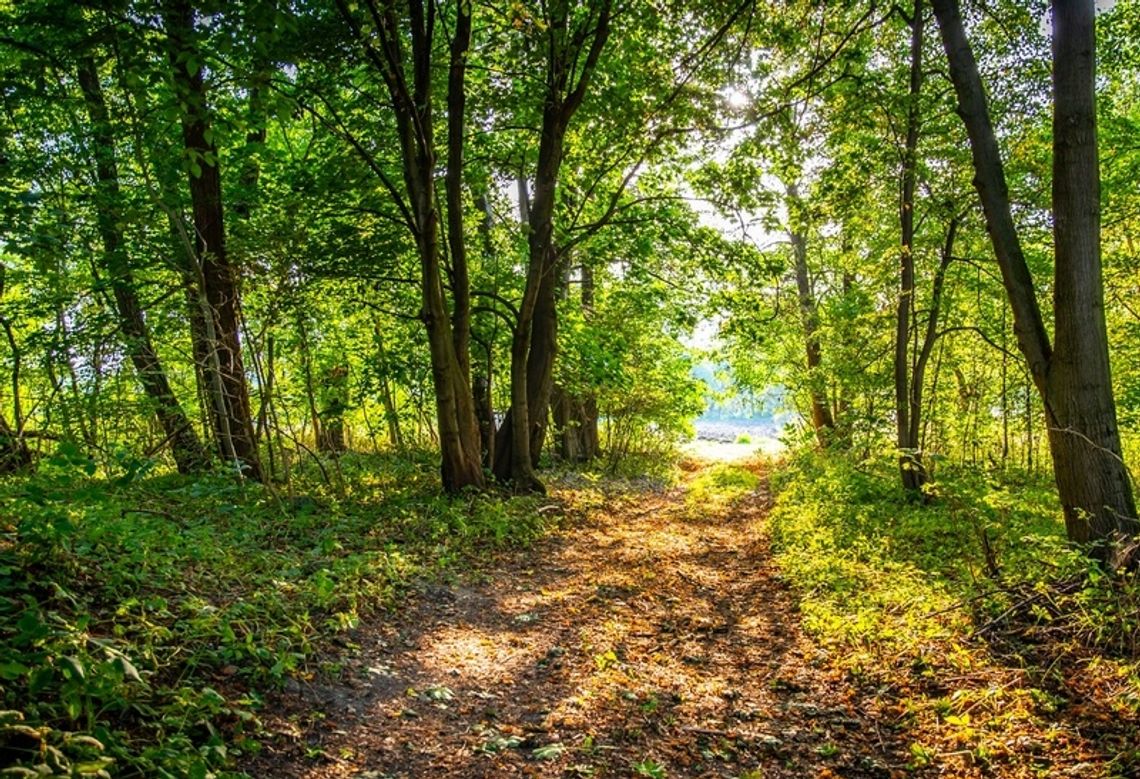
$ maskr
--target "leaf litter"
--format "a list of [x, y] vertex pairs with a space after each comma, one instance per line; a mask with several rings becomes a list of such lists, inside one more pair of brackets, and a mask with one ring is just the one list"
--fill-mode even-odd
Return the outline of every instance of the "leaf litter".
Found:
[[307, 779], [437, 777], [792, 777], [894, 777], [915, 766], [908, 739], [896, 729], [897, 713], [881, 709], [873, 696], [852, 686], [830, 656], [803, 633], [795, 599], [772, 562], [764, 526], [770, 501], [765, 483], [729, 501], [694, 499], [693, 484], [709, 470], [706, 464], [689, 462], [684, 485], [665, 489], [650, 485], [602, 494], [571, 486], [553, 490], [567, 517], [560, 530], [529, 549], [508, 553], [454, 585], [423, 584], [393, 612], [364, 624], [353, 635], [354, 648], [338, 659], [343, 670], [337, 680], [294, 684], [270, 700], [263, 720], [274, 736], [246, 769], [253, 776]]

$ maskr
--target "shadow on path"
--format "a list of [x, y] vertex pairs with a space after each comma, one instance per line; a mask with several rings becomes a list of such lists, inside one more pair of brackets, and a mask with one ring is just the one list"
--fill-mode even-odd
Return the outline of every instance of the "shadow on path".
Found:
[[764, 489], [726, 508], [687, 504], [684, 488], [661, 492], [645, 491], [618, 496], [530, 550], [509, 555], [478, 584], [424, 587], [409, 597], [396, 616], [364, 626], [356, 638], [362, 649], [347, 661], [342, 679], [333, 684], [301, 685], [273, 700], [265, 724], [278, 735], [246, 769], [255, 777], [556, 777], [889, 777], [905, 761], [891, 727], [840, 678], [831, 674], [827, 657], [802, 635], [794, 601], [773, 568], [764, 531], [768, 499]]

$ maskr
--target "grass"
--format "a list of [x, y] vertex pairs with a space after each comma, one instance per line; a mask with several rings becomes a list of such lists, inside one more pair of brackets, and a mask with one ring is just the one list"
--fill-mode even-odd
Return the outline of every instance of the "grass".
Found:
[[122, 460], [114, 473], [97, 474], [87, 458], [66, 450], [42, 464], [37, 475], [0, 484], [0, 567], [0, 762], [54, 776], [224, 777], [232, 758], [259, 749], [257, 716], [263, 693], [288, 679], [337, 670], [323, 665], [321, 649], [339, 635], [344, 642], [364, 614], [393, 606], [400, 591], [416, 578], [442, 576], [503, 547], [525, 544], [541, 534], [549, 521], [530, 499], [472, 495], [453, 500], [439, 495], [433, 457], [344, 456], [340, 463], [344, 484], [334, 491], [312, 475], [299, 477], [288, 495], [219, 475], [193, 479], [150, 473], [147, 461]]
[[685, 499], [690, 511], [701, 514], [713, 514], [726, 508], [754, 492], [760, 487], [761, 480], [755, 473], [737, 464], [725, 462], [712, 465], [704, 470], [691, 480]]
[[[797, 454], [774, 478], [773, 545], [783, 574], [800, 594], [805, 627], [852, 679], [873, 691], [913, 737], [910, 765], [916, 770], [928, 766], [966, 777], [987, 770], [1010, 776], [1046, 776], [1068, 763], [1099, 765], [1097, 776], [1126, 776], [1140, 770], [1140, 753], [1129, 734], [1140, 718], [1140, 583], [1133, 577], [1106, 577], [1068, 544], [1051, 484], [1039, 479], [943, 469], [927, 505], [903, 496], [893, 461], [855, 463], [841, 455]], [[1038, 746], [1039, 758], [1021, 753], [1019, 739]]]

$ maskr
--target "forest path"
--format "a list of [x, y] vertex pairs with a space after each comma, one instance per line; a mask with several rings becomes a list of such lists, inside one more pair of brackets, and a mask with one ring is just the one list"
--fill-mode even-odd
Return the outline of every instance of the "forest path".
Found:
[[377, 618], [354, 636], [361, 648], [347, 659], [343, 678], [334, 684], [302, 685], [271, 701], [265, 724], [278, 735], [247, 770], [255, 777], [585, 777], [888, 777], [905, 759], [889, 728], [846, 682], [829, 671], [826, 655], [802, 634], [795, 602], [773, 567], [764, 526], [769, 502], [765, 484], [736, 501], [698, 500], [688, 485], [714, 465], [692, 462], [684, 485], [669, 490], [638, 489], [582, 501], [583, 492], [567, 491], [569, 518], [560, 531], [528, 550], [509, 554], [461, 586], [425, 586], [408, 596], [394, 616]]

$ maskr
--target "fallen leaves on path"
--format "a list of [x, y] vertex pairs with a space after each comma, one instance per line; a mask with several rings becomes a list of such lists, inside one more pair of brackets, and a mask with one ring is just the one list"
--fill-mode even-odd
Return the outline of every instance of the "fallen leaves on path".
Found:
[[763, 528], [768, 501], [764, 488], [729, 504], [694, 505], [682, 488], [632, 490], [584, 505], [575, 490], [556, 492], [570, 518], [559, 533], [525, 552], [512, 553], [476, 580], [458, 586], [425, 586], [403, 603], [397, 614], [362, 627], [339, 682], [298, 685], [275, 701], [265, 724], [279, 734], [248, 769], [254, 776], [303, 778], [498, 777], [887, 777], [897, 774], [909, 755], [887, 724], [893, 717], [862, 701], [800, 629], [795, 603], [773, 568]]

